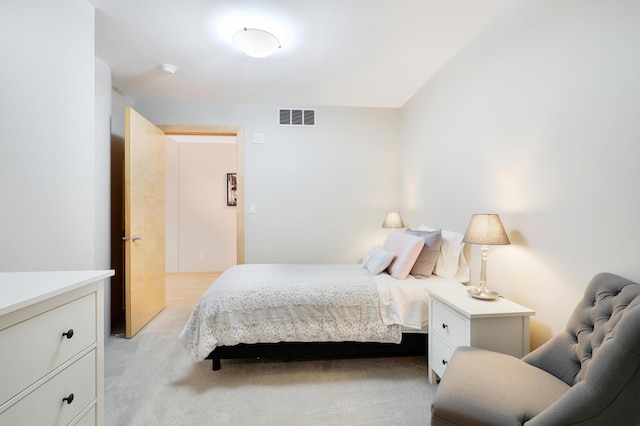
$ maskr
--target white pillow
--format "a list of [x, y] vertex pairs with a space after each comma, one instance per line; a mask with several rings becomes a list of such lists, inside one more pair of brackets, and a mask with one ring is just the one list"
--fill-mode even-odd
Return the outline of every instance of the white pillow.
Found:
[[421, 252], [425, 242], [424, 238], [419, 237], [402, 232], [391, 232], [387, 238], [383, 246], [384, 249], [393, 252], [396, 256], [388, 268], [388, 273], [393, 277], [399, 279], [406, 279]]
[[386, 250], [379, 246], [376, 246], [369, 251], [365, 256], [361, 265], [366, 269], [373, 275], [379, 274], [385, 270], [390, 265], [394, 258], [394, 254], [391, 252]]
[[[464, 246], [463, 239], [463, 235], [452, 231], [442, 230], [442, 242], [440, 248], [440, 255], [436, 262], [433, 273], [438, 276], [445, 278], [450, 278], [462, 282], [468, 282], [470, 279], [470, 269], [463, 251]], [[421, 225], [418, 230], [429, 231], [435, 231], [436, 229]]]

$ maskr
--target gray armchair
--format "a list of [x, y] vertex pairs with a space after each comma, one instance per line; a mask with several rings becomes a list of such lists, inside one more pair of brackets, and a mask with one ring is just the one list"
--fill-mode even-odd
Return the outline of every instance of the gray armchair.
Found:
[[640, 425], [640, 284], [609, 273], [602, 273], [595, 276], [586, 288], [584, 296], [575, 309], [568, 322], [567, 329], [521, 359], [506, 355], [471, 347], [460, 347], [453, 353], [433, 400], [431, 422], [432, 426], [445, 425], [529, 425], [608, 425]]

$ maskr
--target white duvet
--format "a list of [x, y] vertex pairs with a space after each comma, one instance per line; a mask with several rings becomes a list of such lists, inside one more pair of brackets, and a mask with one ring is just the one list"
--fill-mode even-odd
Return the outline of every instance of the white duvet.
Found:
[[428, 302], [425, 286], [434, 281], [417, 279], [397, 280], [386, 274], [371, 276], [360, 264], [337, 264], [321, 265], [299, 264], [248, 264], [231, 267], [216, 280], [198, 302], [180, 335], [180, 339], [187, 352], [196, 360], [203, 360], [218, 346], [230, 346], [242, 343], [313, 342], [343, 341], [397, 343], [401, 341], [403, 327], [426, 331]]

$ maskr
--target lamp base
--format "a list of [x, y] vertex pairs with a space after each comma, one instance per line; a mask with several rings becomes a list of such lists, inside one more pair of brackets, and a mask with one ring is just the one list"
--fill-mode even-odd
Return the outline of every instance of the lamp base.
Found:
[[491, 300], [495, 300], [499, 298], [501, 296], [497, 292], [484, 289], [485, 290], [478, 288], [471, 288], [467, 291], [471, 296], [477, 299], [490, 301]]

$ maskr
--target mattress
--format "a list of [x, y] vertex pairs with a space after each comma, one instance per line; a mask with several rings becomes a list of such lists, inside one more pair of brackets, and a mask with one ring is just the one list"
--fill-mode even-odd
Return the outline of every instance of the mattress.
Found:
[[426, 332], [428, 325], [428, 295], [424, 287], [431, 285], [463, 285], [459, 282], [435, 277], [420, 280], [412, 277], [399, 281], [385, 273], [372, 276], [359, 264], [331, 264], [321, 265], [299, 264], [246, 264], [231, 267], [215, 280], [196, 305], [180, 335], [180, 339], [187, 353], [195, 360], [203, 360], [218, 346], [232, 346], [241, 343], [315, 342], [364, 342], [397, 343], [401, 341], [403, 331]]

